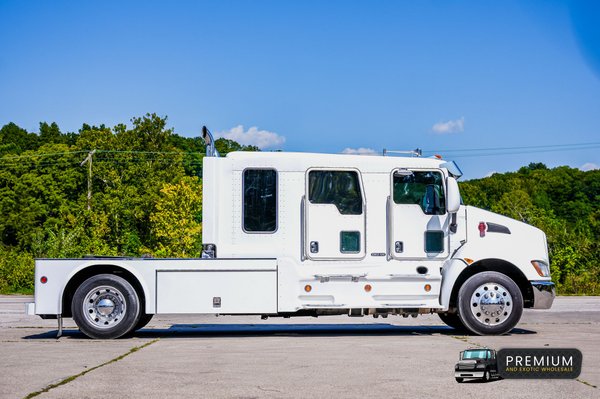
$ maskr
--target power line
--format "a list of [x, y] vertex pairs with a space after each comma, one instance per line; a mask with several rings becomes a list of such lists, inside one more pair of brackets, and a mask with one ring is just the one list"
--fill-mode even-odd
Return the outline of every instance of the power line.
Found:
[[[537, 153], [584, 150], [600, 148], [600, 142], [589, 142], [585, 143], [558, 144], [546, 145], [524, 146], [476, 148], [454, 149], [423, 150], [423, 153], [431, 154], [442, 153], [440, 154], [450, 153], [452, 158], [482, 157], [508, 155], [515, 155]], [[150, 161], [153, 162], [172, 162], [162, 157], [169, 156], [183, 156], [182, 162], [192, 165], [201, 163], [201, 161], [186, 159], [186, 156], [194, 156], [203, 157], [203, 152], [165, 151], [110, 150], [97, 150], [96, 154], [104, 154], [109, 156], [96, 157], [96, 162], [112, 162], [116, 164], [121, 164]], [[0, 164], [7, 166], [19, 165], [20, 161], [29, 160], [33, 161], [33, 158], [49, 157], [89, 153], [89, 150], [75, 150], [69, 151], [35, 154], [4, 156], [0, 158]], [[46, 162], [36, 165], [41, 166], [56, 165], [68, 163], [73, 163], [66, 160], [61, 160], [55, 159], [55, 162]], [[118, 155], [124, 155], [131, 156], [131, 158], [122, 158]]]
[[45, 153], [38, 154], [24, 155], [6, 156], [0, 157], [0, 160], [11, 160], [13, 159], [18, 160], [24, 158], [34, 158], [48, 156], [64, 155], [71, 154], [83, 153], [87, 153], [90, 151], [67, 151], [63, 152]]
[[591, 149], [600, 148], [600, 145], [593, 146], [588, 146], [584, 148], [558, 148], [540, 149], [535, 151], [527, 150], [519, 151], [497, 152], [485, 152], [477, 153], [453, 154], [449, 156], [452, 158], [461, 158], [478, 157], [501, 156], [511, 155], [532, 154], [554, 152], [564, 152], [580, 150], [587, 150]]
[[[555, 148], [562, 147], [560, 148], [570, 147], [591, 146], [595, 146], [600, 145], [600, 142], [590, 142], [588, 143], [560, 144], [548, 145], [525, 146], [505, 147], [476, 148], [464, 149], [452, 149], [430, 150], [423, 150], [423, 152], [432, 153], [464, 152], [483, 151], [492, 151], [515, 150], [534, 149]], [[586, 149], [585, 147], [580, 149]]]

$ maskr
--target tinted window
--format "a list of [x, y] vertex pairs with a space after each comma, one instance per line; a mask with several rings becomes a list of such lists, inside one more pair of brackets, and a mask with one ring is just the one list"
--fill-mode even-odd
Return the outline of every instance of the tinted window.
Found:
[[248, 169], [244, 171], [243, 182], [243, 226], [245, 231], [250, 232], [274, 232], [277, 228], [277, 174], [275, 170], [265, 169]]
[[360, 232], [356, 231], [340, 231], [340, 252], [345, 253], [360, 253]]
[[445, 214], [445, 198], [442, 174], [438, 172], [422, 171], [414, 171], [412, 175], [406, 175], [394, 174], [393, 181], [393, 199], [396, 204], [415, 204], [420, 205], [424, 213], [430, 215], [438, 215]]
[[309, 171], [309, 202], [317, 204], [334, 204], [341, 214], [352, 215], [358, 215], [362, 214], [362, 198], [360, 189], [359, 178], [357, 172], [351, 171]]
[[463, 354], [463, 359], [485, 359], [486, 357], [486, 351], [484, 350], [468, 350], [470, 351], [465, 351]]
[[425, 231], [425, 251], [429, 253], [440, 253], [444, 251], [444, 231]]

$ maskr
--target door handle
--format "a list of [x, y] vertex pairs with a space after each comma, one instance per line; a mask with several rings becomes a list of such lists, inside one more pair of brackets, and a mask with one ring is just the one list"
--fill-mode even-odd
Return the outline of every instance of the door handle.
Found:
[[401, 241], [396, 241], [395, 244], [395, 252], [398, 253], [402, 253], [403, 251], [403, 242]]
[[318, 253], [319, 251], [319, 245], [317, 241], [311, 241], [310, 244], [310, 252], [313, 253]]

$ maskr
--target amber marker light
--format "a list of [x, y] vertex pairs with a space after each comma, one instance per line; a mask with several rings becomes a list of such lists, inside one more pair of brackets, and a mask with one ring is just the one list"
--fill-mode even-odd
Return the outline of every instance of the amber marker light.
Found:
[[309, 291], [310, 293], [312, 289], [311, 285], [307, 285], [309, 284], [305, 285], [304, 290], [308, 293]]
[[364, 287], [364, 289], [366, 292], [370, 292], [372, 290], [372, 286], [370, 284], [366, 284]]
[[426, 284], [424, 287], [424, 288], [426, 292], [430, 292], [431, 290], [431, 286], [430, 284]]
[[536, 260], [532, 260], [531, 263], [534, 267], [540, 277], [549, 277], [550, 275], [550, 270], [548, 266], [545, 262]]
[[470, 258], [463, 258], [468, 265], [472, 265], [470, 264], [474, 263], [474, 260]]

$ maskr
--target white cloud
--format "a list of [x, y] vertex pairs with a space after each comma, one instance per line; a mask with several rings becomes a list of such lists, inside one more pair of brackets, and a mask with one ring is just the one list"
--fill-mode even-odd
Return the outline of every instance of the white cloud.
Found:
[[360, 147], [361, 148], [346, 148], [341, 152], [344, 154], [365, 155], [378, 155], [379, 153], [373, 149]]
[[499, 172], [496, 171], [491, 171], [487, 173], [484, 177], [486, 178], [491, 176]]
[[447, 122], [438, 122], [432, 126], [432, 131], [437, 134], [445, 134], [456, 133], [464, 131], [465, 120], [464, 116], [459, 119], [446, 121]]
[[596, 164], [588, 162], [588, 163], [583, 164], [579, 169], [583, 171], [587, 171], [600, 169], [600, 166]]
[[244, 145], [251, 145], [256, 146], [262, 149], [275, 147], [283, 145], [286, 141], [285, 137], [281, 136], [276, 133], [265, 130], [260, 130], [255, 126], [249, 128], [245, 132], [243, 125], [238, 125], [226, 131], [216, 133], [216, 137], [221, 137], [232, 140]]

